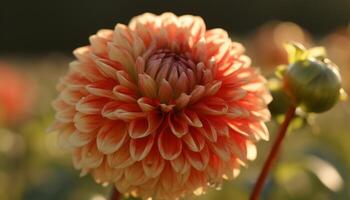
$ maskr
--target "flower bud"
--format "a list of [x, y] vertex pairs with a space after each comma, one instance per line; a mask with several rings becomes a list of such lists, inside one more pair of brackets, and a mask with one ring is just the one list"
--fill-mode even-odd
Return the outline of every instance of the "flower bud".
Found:
[[271, 94], [273, 98], [272, 102], [268, 105], [270, 111], [273, 117], [274, 116], [278, 116], [278, 115], [286, 113], [288, 109], [291, 105], [290, 97], [288, 96], [284, 90], [282, 80], [276, 77], [271, 77], [273, 78], [268, 79], [268, 86]]
[[324, 58], [318, 57], [307, 57], [303, 59], [297, 60], [289, 65], [284, 74], [284, 86], [287, 92], [292, 99], [295, 104], [301, 107], [304, 111], [309, 112], [314, 112], [318, 113], [323, 112], [328, 110], [335, 105], [335, 103], [339, 100], [341, 87], [341, 78], [338, 71], [337, 67], [329, 60]]

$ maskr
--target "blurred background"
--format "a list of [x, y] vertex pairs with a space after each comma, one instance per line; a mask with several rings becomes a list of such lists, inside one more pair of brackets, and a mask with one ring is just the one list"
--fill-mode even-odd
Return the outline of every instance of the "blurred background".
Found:
[[[286, 64], [286, 53], [282, 47], [283, 42], [293, 40], [301, 43], [308, 47], [322, 45], [327, 48], [329, 57], [339, 66], [343, 79], [344, 88], [349, 94], [350, 84], [350, 0], [260, 0], [252, 1], [234, 0], [198, 1], [194, 0], [182, 1], [142, 1], [129, 0], [125, 1], [107, 0], [103, 1], [75, 0], [46, 1], [42, 0], [23, 1], [15, 0], [0, 0], [0, 200], [74, 200], [79, 199], [104, 200], [110, 188], [95, 184], [89, 176], [79, 179], [79, 172], [73, 169], [69, 155], [61, 151], [56, 144], [56, 134], [46, 134], [46, 129], [54, 117], [50, 102], [57, 96], [55, 88], [58, 79], [67, 70], [68, 64], [73, 58], [70, 52], [77, 47], [88, 44], [88, 37], [101, 28], [113, 28], [116, 23], [127, 23], [133, 16], [146, 12], [161, 13], [167, 11], [171, 11], [178, 15], [185, 14], [201, 15], [209, 28], [220, 27], [229, 31], [233, 39], [244, 44], [255, 66], [259, 67], [265, 75], [270, 76], [277, 65]], [[278, 165], [274, 169], [272, 174], [262, 195], [262, 199], [271, 200], [287, 199], [292, 200], [350, 200], [350, 105], [348, 100], [340, 103], [330, 111], [316, 116], [301, 116], [295, 120], [280, 156]], [[261, 142], [258, 145], [258, 159], [242, 170], [241, 175], [234, 181], [225, 183], [220, 190], [214, 190], [193, 199], [219, 199], [223, 200], [236, 199], [247, 199], [272, 142]], [[280, 120], [277, 109], [274, 120], [269, 123], [272, 141]], [[276, 95], [275, 105], [280, 106], [282, 103]]]

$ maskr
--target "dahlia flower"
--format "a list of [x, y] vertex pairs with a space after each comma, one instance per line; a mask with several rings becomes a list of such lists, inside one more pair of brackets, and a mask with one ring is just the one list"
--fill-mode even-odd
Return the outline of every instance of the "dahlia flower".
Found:
[[271, 98], [265, 86], [265, 80], [254, 68], [250, 67], [250, 59], [244, 55], [244, 49], [241, 44], [231, 41], [227, 33], [221, 29], [206, 30], [205, 24], [202, 18], [190, 15], [176, 16], [171, 13], [165, 13], [159, 16], [148, 13], [132, 18], [130, 25], [117, 24], [114, 30], [100, 30], [90, 38], [90, 45], [76, 49], [74, 53], [77, 59], [71, 63], [68, 73], [58, 83], [59, 97], [52, 103], [57, 115], [52, 128], [59, 131], [59, 142], [62, 147], [72, 151], [74, 167], [81, 170], [83, 175], [90, 173], [98, 183], [112, 183], [122, 193], [144, 198], [167, 199], [175, 199], [194, 192], [199, 193], [211, 186], [219, 185], [225, 179], [232, 179], [238, 174], [240, 166], [255, 158], [256, 152], [255, 143], [261, 139], [268, 140], [268, 132], [265, 123], [270, 117], [267, 105]]
[[35, 94], [35, 87], [32, 81], [31, 81], [19, 72], [13, 69], [8, 65], [0, 62], [0, 124], [5, 124], [18, 122], [26, 116], [30, 110], [34, 100]]

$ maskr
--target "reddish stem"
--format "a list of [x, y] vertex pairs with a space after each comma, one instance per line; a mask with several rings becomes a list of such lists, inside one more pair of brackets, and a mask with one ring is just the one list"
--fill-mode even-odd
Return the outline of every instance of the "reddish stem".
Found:
[[257, 200], [259, 197], [260, 193], [263, 188], [266, 179], [268, 175], [273, 163], [276, 158], [282, 143], [287, 131], [287, 129], [295, 113], [296, 107], [292, 106], [293, 107], [290, 107], [285, 116], [285, 118], [279, 129], [277, 137], [274, 143], [266, 161], [265, 160], [264, 166], [255, 185], [250, 197], [250, 200]]
[[112, 192], [110, 198], [110, 200], [121, 200], [122, 199], [122, 195], [116, 190], [115, 186], [112, 187]]

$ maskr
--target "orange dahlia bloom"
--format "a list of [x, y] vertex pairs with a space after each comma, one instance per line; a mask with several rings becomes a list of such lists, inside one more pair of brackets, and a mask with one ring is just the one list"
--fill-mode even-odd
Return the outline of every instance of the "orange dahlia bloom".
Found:
[[255, 157], [256, 150], [254, 144], [260, 139], [268, 139], [268, 132], [264, 123], [270, 118], [267, 104], [271, 98], [265, 86], [265, 79], [251, 67], [249, 58], [244, 55], [244, 48], [238, 43], [232, 42], [225, 31], [221, 29], [207, 30], [201, 17], [186, 15], [178, 17], [171, 13], [165, 13], [159, 16], [147, 13], [130, 20], [129, 25], [117, 24], [114, 30], [99, 30], [97, 34], [90, 37], [90, 46], [79, 48], [73, 52], [78, 60], [71, 63], [68, 74], [62, 78], [58, 86], [60, 94], [53, 104], [57, 114], [53, 128], [59, 130], [60, 145], [73, 151], [73, 162], [75, 167], [82, 170], [82, 174], [91, 173], [98, 183], [113, 183], [121, 193], [127, 193], [144, 198], [152, 197], [156, 199], [175, 199], [181, 196], [205, 189], [211, 185], [218, 185], [225, 179], [233, 179], [239, 171], [239, 167]]

